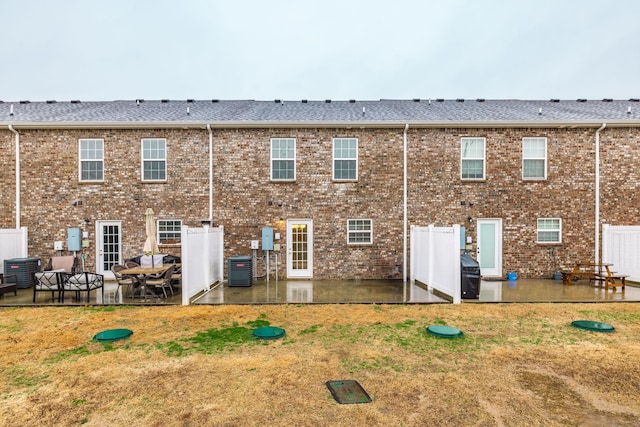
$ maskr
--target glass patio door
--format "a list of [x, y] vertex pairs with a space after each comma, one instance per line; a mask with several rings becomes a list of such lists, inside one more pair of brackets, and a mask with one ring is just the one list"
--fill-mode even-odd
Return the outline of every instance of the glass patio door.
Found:
[[287, 278], [311, 278], [313, 274], [313, 233], [312, 220], [307, 219], [305, 220], [287, 220]]
[[97, 258], [96, 265], [97, 273], [102, 274], [107, 278], [114, 278], [110, 268], [114, 265], [122, 263], [122, 246], [121, 225], [121, 221], [96, 221], [97, 249]]
[[477, 224], [478, 229], [477, 244], [477, 259], [480, 265], [481, 275], [491, 277], [502, 277], [502, 232], [501, 219], [478, 219]]

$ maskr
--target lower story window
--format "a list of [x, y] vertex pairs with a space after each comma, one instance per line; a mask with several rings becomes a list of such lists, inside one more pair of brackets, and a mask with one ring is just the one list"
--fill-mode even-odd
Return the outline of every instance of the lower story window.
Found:
[[181, 230], [182, 224], [181, 220], [158, 220], [158, 240], [160, 244], [177, 244], [181, 242]]
[[348, 244], [372, 244], [372, 219], [349, 219], [347, 226], [347, 238]]
[[561, 243], [561, 227], [562, 223], [560, 218], [539, 218], [537, 221], [537, 243]]

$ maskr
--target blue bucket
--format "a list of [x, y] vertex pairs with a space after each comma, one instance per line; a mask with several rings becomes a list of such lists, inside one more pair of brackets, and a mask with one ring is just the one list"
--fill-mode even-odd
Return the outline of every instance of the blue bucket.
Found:
[[507, 277], [509, 281], [515, 281], [517, 279], [517, 275], [516, 272], [508, 272], [508, 276]]

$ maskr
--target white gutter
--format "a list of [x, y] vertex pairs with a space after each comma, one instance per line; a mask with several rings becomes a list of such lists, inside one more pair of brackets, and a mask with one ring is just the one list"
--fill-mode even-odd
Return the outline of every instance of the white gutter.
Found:
[[600, 132], [606, 128], [607, 124], [603, 123], [601, 127], [597, 129], [595, 136], [595, 249], [594, 253], [595, 255], [594, 262], [598, 263], [600, 256], [599, 246], [600, 234]]
[[208, 217], [209, 221], [213, 221], [213, 173], [212, 168], [213, 168], [212, 164], [213, 160], [213, 135], [212, 130], [210, 124], [207, 124], [206, 127], [209, 133], [209, 215]]
[[9, 124], [8, 129], [15, 134], [15, 179], [16, 183], [15, 185], [16, 189], [15, 202], [16, 217], [15, 221], [16, 223], [15, 228], [20, 230], [21, 226], [20, 219], [21, 215], [20, 210], [21, 203], [20, 198], [20, 140], [20, 134], [15, 130], [11, 124]]
[[[205, 122], [189, 121], [127, 122], [25, 122], [20, 123], [12, 122], [15, 127], [22, 129], [158, 129], [206, 129], [207, 125], [213, 128], [226, 129], [281, 128], [382, 128], [388, 129], [402, 127], [397, 121], [315, 121], [227, 121]], [[491, 121], [485, 122], [463, 121], [440, 121], [410, 121], [411, 128], [492, 128], [499, 127], [512, 128], [516, 127], [539, 128], [598, 128], [603, 121], [591, 120], [571, 122], [561, 121]], [[607, 127], [640, 127], [640, 120], [620, 120], [607, 122]], [[0, 121], [0, 126], [7, 126], [9, 122]]]
[[403, 269], [402, 273], [403, 277], [403, 283], [407, 283], [407, 225], [408, 221], [407, 214], [407, 173], [408, 169], [407, 160], [407, 133], [410, 125], [406, 122], [403, 135], [403, 174]]

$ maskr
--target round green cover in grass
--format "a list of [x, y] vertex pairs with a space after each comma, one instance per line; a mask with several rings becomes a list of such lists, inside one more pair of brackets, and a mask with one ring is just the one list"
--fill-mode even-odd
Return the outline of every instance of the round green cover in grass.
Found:
[[426, 328], [427, 332], [438, 337], [449, 338], [461, 337], [463, 334], [463, 332], [456, 328], [448, 326], [438, 325], [434, 325]]
[[118, 340], [125, 339], [132, 335], [133, 333], [130, 329], [112, 329], [110, 330], [106, 330], [99, 333], [94, 336], [94, 339], [98, 341], [114, 341]]
[[257, 328], [253, 330], [253, 334], [256, 338], [263, 339], [275, 339], [283, 337], [285, 334], [285, 330], [281, 328], [272, 326], [267, 326], [263, 327]]
[[612, 325], [604, 323], [588, 320], [576, 320], [571, 323], [574, 327], [585, 330], [600, 332], [614, 332], [615, 328]]

